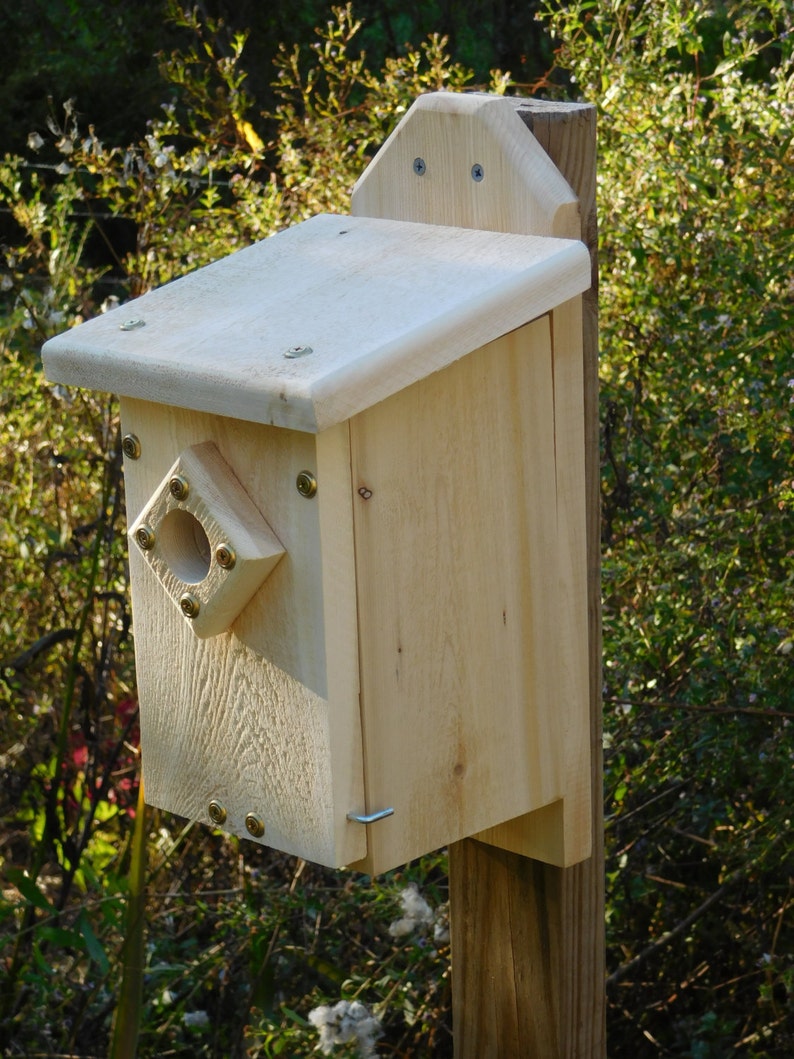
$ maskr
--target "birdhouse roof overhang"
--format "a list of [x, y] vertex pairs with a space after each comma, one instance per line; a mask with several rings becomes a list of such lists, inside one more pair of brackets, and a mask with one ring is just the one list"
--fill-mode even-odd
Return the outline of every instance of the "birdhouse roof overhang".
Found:
[[43, 350], [45, 373], [54, 381], [245, 420], [313, 432], [332, 427], [588, 289], [591, 263], [585, 246], [578, 241], [348, 216], [319, 215], [159, 288], [48, 341]]

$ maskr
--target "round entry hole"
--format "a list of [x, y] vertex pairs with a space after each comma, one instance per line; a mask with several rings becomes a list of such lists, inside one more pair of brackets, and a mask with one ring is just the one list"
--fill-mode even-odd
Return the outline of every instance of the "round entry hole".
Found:
[[211, 548], [209, 540], [200, 522], [189, 512], [182, 509], [174, 509], [166, 514], [160, 526], [160, 547], [166, 561], [175, 575], [185, 583], [196, 584], [204, 580], [210, 570], [211, 560]]

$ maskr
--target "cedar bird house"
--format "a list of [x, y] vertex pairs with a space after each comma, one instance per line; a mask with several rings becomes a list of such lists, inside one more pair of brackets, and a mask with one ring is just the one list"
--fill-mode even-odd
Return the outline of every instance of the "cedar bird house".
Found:
[[[145, 795], [156, 806], [317, 862], [378, 873], [467, 835], [563, 866], [588, 856], [590, 763], [587, 724], [587, 641], [580, 294], [590, 286], [590, 257], [576, 237], [577, 204], [569, 187], [504, 99], [438, 94], [418, 100], [356, 186], [352, 216], [318, 215], [48, 341], [42, 354], [49, 379], [120, 394]], [[428, 221], [440, 201], [446, 211], [441, 224]], [[470, 131], [448, 138], [451, 121]]]

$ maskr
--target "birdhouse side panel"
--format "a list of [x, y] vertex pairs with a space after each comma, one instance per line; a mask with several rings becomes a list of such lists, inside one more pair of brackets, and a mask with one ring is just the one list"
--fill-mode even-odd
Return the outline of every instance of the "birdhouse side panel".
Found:
[[563, 738], [564, 796], [560, 801], [476, 835], [480, 840], [560, 866], [568, 866], [587, 858], [591, 851], [591, 740], [589, 710], [587, 551], [586, 541], [584, 399], [581, 298], [564, 302], [552, 312], [555, 458], [558, 572], [558, 604], [561, 635], [558, 640], [558, 690], [564, 727]]
[[[165, 809], [204, 823], [218, 823], [228, 830], [321, 863], [340, 867], [366, 852], [366, 834], [344, 817], [350, 806], [363, 801], [349, 455], [346, 429], [330, 430], [324, 438], [124, 398], [121, 409], [124, 433], [135, 437], [140, 455], [125, 462], [128, 518], [132, 525], [179, 454], [211, 442], [283, 547], [285, 553], [230, 627], [211, 637], [198, 637], [155, 573], [134, 535], [130, 543], [134, 630], [141, 715], [143, 765], [147, 800]], [[217, 546], [214, 524], [202, 540], [200, 529], [184, 536], [183, 553], [201, 552], [216, 578]], [[302, 473], [315, 481], [323, 474], [326, 511], [320, 512], [320, 495], [303, 496], [296, 486]], [[212, 512], [223, 527], [223, 515], [216, 503]], [[225, 543], [234, 551], [234, 529]], [[175, 561], [173, 549], [165, 553], [165, 561]]]
[[563, 796], [559, 741], [564, 728], [557, 692], [559, 627], [557, 612], [555, 465], [550, 318], [544, 317], [482, 348], [351, 420], [356, 552], [367, 805], [370, 812], [393, 805], [395, 815], [370, 826], [368, 870], [381, 871]]

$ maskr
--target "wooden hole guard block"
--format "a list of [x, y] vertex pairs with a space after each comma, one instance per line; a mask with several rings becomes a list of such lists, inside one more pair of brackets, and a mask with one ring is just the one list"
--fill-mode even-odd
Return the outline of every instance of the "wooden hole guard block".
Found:
[[[166, 592], [194, 634], [202, 638], [216, 635], [228, 628], [248, 603], [284, 553], [282, 546], [213, 443], [204, 443], [184, 451], [170, 469], [130, 529], [130, 546], [139, 548]], [[170, 487], [173, 480], [185, 483], [185, 499], [175, 497]], [[152, 534], [152, 545], [142, 548], [137, 537], [143, 527]], [[181, 602], [186, 594], [195, 601], [196, 614], [185, 614]], [[226, 566], [218, 561], [217, 551], [223, 547], [232, 558]]]
[[[150, 548], [130, 547], [146, 798], [160, 807], [249, 837], [250, 813], [265, 826], [256, 840], [321, 863], [378, 873], [468, 835], [560, 865], [587, 857], [590, 839], [581, 295], [590, 285], [590, 257], [579, 241], [576, 198], [506, 100], [439, 94], [419, 99], [356, 186], [351, 217], [319, 216], [148, 294], [135, 303], [136, 328], [122, 330], [131, 306], [106, 314], [46, 343], [43, 360], [49, 379], [121, 393], [123, 429], [140, 439], [140, 457], [125, 464], [130, 532], [179, 508], [166, 497], [174, 473], [202, 481], [196, 495], [213, 501], [182, 515], [165, 573]], [[185, 543], [192, 515], [212, 548], [241, 520], [257, 543], [259, 565], [203, 632], [173, 603], [203, 570], [203, 538]], [[295, 479], [305, 471], [317, 480], [316, 496], [300, 495]], [[395, 813], [368, 825], [348, 820], [387, 809]]]

